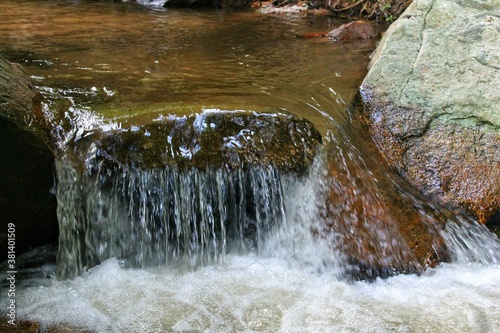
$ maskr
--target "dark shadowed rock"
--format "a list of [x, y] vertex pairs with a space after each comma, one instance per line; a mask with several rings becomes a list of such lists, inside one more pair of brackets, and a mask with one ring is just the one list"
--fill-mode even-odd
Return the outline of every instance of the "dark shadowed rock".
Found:
[[53, 160], [51, 150], [48, 145], [50, 141], [46, 125], [39, 105], [36, 101], [38, 96], [31, 80], [21, 66], [10, 63], [0, 56], [0, 161], [0, 226], [2, 230], [0, 234], [1, 258], [5, 258], [7, 251], [7, 226], [10, 222], [15, 224], [16, 234], [16, 254], [18, 255], [29, 248], [52, 242], [57, 241], [56, 201], [50, 190], [54, 185]]
[[416, 0], [407, 10], [388, 30], [373, 56], [369, 72], [360, 89], [367, 115], [370, 119], [372, 136], [390, 164], [416, 187], [451, 208], [467, 212], [483, 223], [487, 223], [498, 214], [500, 207], [500, 96], [498, 88], [500, 84], [500, 7], [497, 0], [480, 1], [442, 0]]

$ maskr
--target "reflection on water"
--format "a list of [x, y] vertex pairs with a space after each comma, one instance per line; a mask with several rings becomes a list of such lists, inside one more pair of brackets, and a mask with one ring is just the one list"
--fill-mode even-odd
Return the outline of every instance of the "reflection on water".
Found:
[[[10, 60], [22, 63], [35, 78], [38, 85], [54, 87], [62, 95], [69, 96], [86, 105], [91, 105], [107, 117], [125, 117], [143, 112], [172, 113], [199, 112], [202, 107], [264, 111], [284, 110], [318, 119], [317, 112], [307, 104], [315, 103], [312, 96], [338, 94], [331, 104], [334, 110], [344, 110], [343, 101], [352, 98], [355, 86], [363, 76], [367, 57], [373, 48], [375, 41], [366, 41], [348, 45], [332, 44], [325, 41], [296, 39], [295, 35], [306, 32], [327, 30], [339, 25], [341, 21], [315, 17], [305, 18], [294, 16], [271, 17], [250, 12], [221, 12], [213, 11], [195, 12], [188, 10], [152, 10], [131, 4], [118, 4], [94, 2], [48, 2], [26, 1], [13, 5], [14, 1], [3, 1], [0, 5], [2, 20], [0, 27], [0, 52]], [[147, 116], [143, 121], [150, 121], [151, 117]]]
[[[272, 112], [284, 111], [305, 117], [315, 123], [335, 152], [326, 160], [345, 181], [338, 186], [340, 217], [356, 219], [349, 205], [370, 213], [384, 207], [384, 196], [393, 192], [406, 198], [399, 201], [422, 210], [422, 216], [427, 216], [420, 198], [416, 199], [389, 172], [352, 123], [347, 101], [351, 101], [363, 76], [374, 41], [334, 44], [319, 40], [295, 39], [295, 34], [329, 30], [341, 23], [329, 18], [282, 16], [263, 16], [256, 13], [151, 9], [130, 3], [83, 1], [23, 1], [5, 0], [0, 3], [0, 54], [25, 66], [46, 98], [46, 108], [55, 123], [64, 118], [54, 135], [63, 151], [71, 140], [96, 127], [116, 128], [144, 124], [161, 115], [200, 112], [203, 108], [238, 109]], [[98, 332], [453, 332], [499, 332], [500, 328], [498, 242], [475, 225], [465, 229], [462, 224], [451, 224], [442, 232], [456, 262], [426, 271], [422, 276], [406, 275], [368, 283], [363, 282], [349, 283], [338, 278], [343, 258], [329, 246], [337, 241], [334, 234], [323, 240], [313, 237], [310, 230], [318, 229], [318, 189], [324, 188], [328, 174], [324, 167], [313, 169], [307, 179], [286, 179], [283, 189], [287, 223], [281, 223], [277, 238], [270, 235], [259, 252], [253, 251], [240, 255], [229, 253], [222, 263], [205, 266], [185, 273], [170, 266], [145, 270], [120, 268], [119, 259], [111, 258], [70, 282], [43, 278], [55, 268], [49, 257], [31, 276], [34, 280], [18, 288], [18, 317], [42, 322], [46, 326], [63, 323]], [[375, 239], [396, 243], [382, 229]]]

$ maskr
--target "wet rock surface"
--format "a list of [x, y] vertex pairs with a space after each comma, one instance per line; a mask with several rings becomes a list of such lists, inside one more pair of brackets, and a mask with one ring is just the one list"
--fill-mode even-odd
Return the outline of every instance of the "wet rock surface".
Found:
[[[442, 234], [447, 222], [455, 219], [452, 213], [439, 207], [435, 207], [414, 188], [395, 174], [384, 164], [375, 144], [371, 142], [365, 126], [356, 118], [354, 124], [366, 143], [362, 160], [344, 158], [345, 152], [330, 149], [329, 155], [333, 158], [327, 163], [328, 187], [326, 208], [324, 213], [325, 225], [323, 230], [318, 230], [319, 234], [325, 235], [342, 255], [347, 264], [346, 275], [347, 279], [371, 281], [379, 277], [385, 278], [399, 274], [421, 274], [428, 268], [450, 260], [450, 252]], [[359, 167], [360, 160], [366, 165], [364, 169]]]
[[37, 101], [37, 93], [29, 77], [21, 66], [12, 64], [0, 56], [0, 161], [0, 225], [2, 229], [0, 236], [1, 259], [5, 259], [7, 254], [7, 227], [9, 223], [15, 223], [16, 249], [17, 255], [33, 247], [57, 241], [56, 199], [49, 191], [54, 186], [53, 157], [50, 149], [47, 144], [50, 140]]
[[337, 249], [341, 251], [348, 265], [346, 269], [346, 277], [350, 279], [371, 281], [377, 278], [385, 278], [399, 274], [421, 274], [428, 268], [450, 260], [449, 252], [441, 233], [444, 229], [447, 217], [442, 213], [418, 199], [418, 195], [410, 196], [411, 189], [405, 188], [407, 192], [406, 198], [396, 192], [386, 191], [379, 196], [361, 191], [352, 192], [346, 189], [349, 183], [347, 178], [330, 168], [329, 172], [337, 183], [332, 189], [328, 198], [329, 202], [325, 227], [337, 234]]
[[253, 166], [273, 166], [280, 170], [302, 173], [310, 166], [322, 140], [321, 135], [308, 120], [281, 114], [261, 114], [253, 112], [206, 112], [188, 117], [168, 117], [144, 126], [121, 130], [94, 133], [77, 142], [76, 147], [81, 154], [80, 159], [93, 160], [93, 164], [102, 167], [107, 165], [127, 170], [136, 168], [141, 169], [174, 166], [180, 171], [192, 169], [225, 168], [231, 170]]
[[60, 222], [60, 236], [57, 277], [61, 279], [72, 278], [110, 257], [119, 257], [132, 267], [145, 267], [169, 264], [192, 268], [221, 260], [225, 253], [257, 250], [269, 229], [284, 219], [282, 175], [290, 173], [300, 175], [306, 173], [320, 147], [322, 136], [308, 120], [282, 114], [264, 114], [252, 112], [223, 112], [217, 111], [182, 117], [163, 117], [143, 126], [106, 131], [96, 130], [86, 133], [74, 141], [63, 159], [57, 160], [58, 184], [58, 218]]
[[373, 56], [369, 72], [360, 89], [373, 138], [391, 166], [395, 168], [418, 189], [450, 208], [467, 212], [482, 223], [492, 223], [500, 208], [500, 97], [498, 90], [500, 83], [500, 50], [498, 36], [500, 32], [500, 8], [497, 1], [416, 0], [407, 10], [388, 30]]

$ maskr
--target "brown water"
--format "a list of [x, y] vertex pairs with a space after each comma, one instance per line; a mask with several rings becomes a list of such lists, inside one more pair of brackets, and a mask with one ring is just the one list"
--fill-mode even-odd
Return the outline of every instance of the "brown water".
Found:
[[0, 54], [12, 61], [22, 63], [39, 86], [55, 89], [56, 94], [73, 97], [76, 102], [87, 106], [109, 118], [118, 118], [122, 121], [127, 118], [147, 114], [134, 122], [148, 121], [158, 114], [201, 112], [201, 108], [238, 109], [270, 112], [285, 111], [307, 117], [321, 127], [324, 121], [318, 107], [332, 115], [345, 112], [345, 104], [350, 102], [366, 71], [368, 57], [375, 45], [375, 40], [336, 45], [323, 39], [299, 39], [294, 36], [309, 32], [330, 30], [343, 22], [325, 17], [282, 16], [264, 15], [253, 12], [236, 12], [151, 9], [132, 4], [121, 4], [86, 1], [1, 1], [0, 6]]

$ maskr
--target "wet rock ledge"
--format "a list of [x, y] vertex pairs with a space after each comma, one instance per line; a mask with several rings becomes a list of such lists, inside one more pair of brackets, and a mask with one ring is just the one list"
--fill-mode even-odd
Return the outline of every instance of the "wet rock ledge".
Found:
[[76, 142], [78, 152], [83, 153], [78, 159], [87, 161], [102, 168], [103, 164], [110, 167], [126, 170], [159, 168], [167, 166], [183, 171], [191, 169], [222, 168], [233, 169], [272, 165], [280, 170], [299, 174], [305, 172], [312, 162], [322, 138], [318, 130], [307, 120], [283, 114], [266, 114], [254, 112], [214, 110], [183, 117], [169, 116], [139, 127], [132, 127], [125, 130], [97, 131]]
[[57, 159], [58, 183], [58, 214], [60, 233], [56, 275], [60, 279], [73, 278], [110, 257], [118, 257], [131, 267], [161, 266], [167, 264], [192, 269], [200, 265], [217, 262], [227, 251], [236, 252], [259, 248], [264, 234], [284, 219], [282, 179], [281, 174], [304, 174], [311, 164], [320, 147], [321, 135], [308, 120], [283, 114], [266, 114], [253, 112], [212, 110], [185, 117], [160, 117], [144, 125], [112, 130], [95, 129], [83, 134], [72, 142], [63, 159]]
[[373, 56], [368, 73], [360, 89], [366, 115], [369, 119], [371, 135], [389, 163], [417, 188], [453, 209], [467, 212], [482, 223], [493, 224], [498, 223], [500, 203], [500, 54], [500, 8], [498, 0], [415, 0], [394, 24], [389, 28]]

